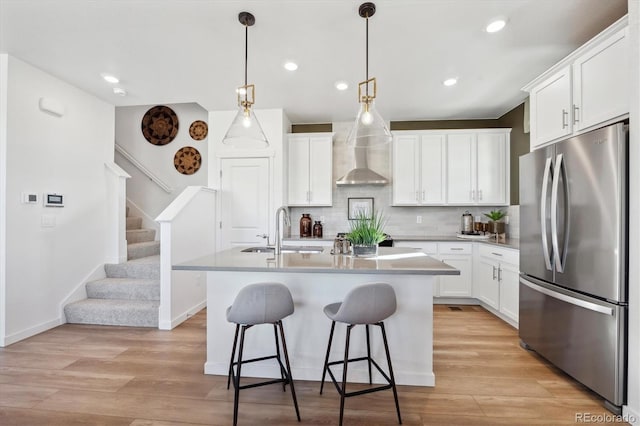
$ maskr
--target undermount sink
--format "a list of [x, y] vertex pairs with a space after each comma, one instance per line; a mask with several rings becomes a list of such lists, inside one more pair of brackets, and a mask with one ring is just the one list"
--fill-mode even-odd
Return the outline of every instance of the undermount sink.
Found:
[[[281, 253], [323, 253], [323, 247], [308, 246], [281, 246]], [[261, 246], [263, 247], [252, 247], [241, 250], [241, 252], [250, 253], [272, 253], [275, 251], [275, 247]]]

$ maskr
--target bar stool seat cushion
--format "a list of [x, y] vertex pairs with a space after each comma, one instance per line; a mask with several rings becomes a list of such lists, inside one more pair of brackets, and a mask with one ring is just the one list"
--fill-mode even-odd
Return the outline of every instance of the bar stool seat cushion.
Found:
[[232, 305], [227, 309], [226, 314], [227, 320], [233, 323], [251, 325], [270, 323], [274, 323], [290, 315], [294, 312], [294, 306], [291, 294], [287, 287], [280, 283], [257, 283], [248, 285], [241, 289], [237, 295]]
[[386, 283], [372, 283], [359, 286], [351, 290], [345, 297], [344, 301], [340, 303], [335, 303], [325, 306], [324, 311], [328, 318], [334, 321], [350, 324], [374, 324], [384, 320], [393, 314], [396, 310], [396, 297], [392, 286]]

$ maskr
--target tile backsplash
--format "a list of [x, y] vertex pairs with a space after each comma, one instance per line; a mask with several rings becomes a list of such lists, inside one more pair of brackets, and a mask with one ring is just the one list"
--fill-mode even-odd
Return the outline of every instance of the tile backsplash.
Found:
[[[347, 232], [349, 228], [347, 210], [348, 198], [359, 197], [370, 197], [374, 199], [374, 210], [382, 211], [387, 220], [386, 232], [394, 237], [403, 236], [437, 236], [454, 235], [460, 230], [461, 216], [467, 209], [473, 215], [475, 220], [488, 221], [482, 214], [497, 209], [506, 209], [509, 217], [509, 222], [506, 227], [508, 237], [519, 238], [519, 206], [451, 207], [447, 206], [429, 207], [391, 207], [392, 189], [391, 184], [383, 186], [368, 185], [356, 186], [333, 186], [333, 207], [294, 207], [290, 208], [291, 218], [291, 236], [299, 235], [298, 223], [303, 213], [309, 213], [314, 221], [321, 220], [323, 224], [323, 234], [325, 238], [332, 238], [339, 232]], [[333, 175], [334, 181], [341, 177], [353, 167], [353, 153], [345, 144], [345, 139], [353, 123], [333, 123], [334, 138], [333, 153]], [[370, 150], [368, 159], [370, 168], [391, 180], [390, 147]], [[421, 223], [417, 223], [417, 216], [421, 216]]]

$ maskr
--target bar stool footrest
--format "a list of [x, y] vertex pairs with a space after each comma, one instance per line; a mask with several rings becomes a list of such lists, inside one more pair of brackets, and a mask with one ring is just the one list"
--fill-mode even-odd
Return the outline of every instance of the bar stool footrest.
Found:
[[[287, 374], [283, 364], [277, 358], [277, 355], [271, 355], [273, 356], [268, 356], [250, 359], [248, 360], [242, 360], [242, 364], [262, 361], [272, 359], [278, 360], [278, 363], [281, 371], [285, 373], [285, 378], [275, 379], [267, 381], [239, 386], [239, 389], [244, 389], [257, 387], [280, 383], [284, 383], [285, 385], [290, 384], [290, 381]], [[236, 374], [235, 368], [239, 363], [236, 361], [232, 363], [231, 376], [232, 380], [231, 381], [235, 388], [236, 384], [235, 380]]]
[[365, 361], [371, 361], [372, 364], [384, 378], [388, 384], [362, 390], [345, 393], [340, 384], [336, 379], [330, 367], [333, 365], [345, 364], [344, 360], [336, 361], [327, 363], [327, 370], [331, 379], [339, 394], [345, 397], [349, 397], [385, 390], [393, 388], [393, 384], [390, 378], [381, 368], [374, 359], [365, 356], [357, 358], [349, 359], [348, 358], [347, 363]]

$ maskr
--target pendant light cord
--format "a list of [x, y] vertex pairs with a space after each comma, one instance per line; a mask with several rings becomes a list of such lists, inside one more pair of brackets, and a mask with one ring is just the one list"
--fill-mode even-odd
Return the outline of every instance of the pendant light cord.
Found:
[[[368, 22], [369, 17], [367, 13], [366, 20], [366, 81], [370, 80], [369, 79], [369, 77], [368, 70], [369, 70], [368, 66], [368, 62], [369, 40], [368, 41], [369, 33], [369, 20]], [[367, 81], [366, 87], [366, 91], [365, 92], [368, 100], [369, 92], [368, 90], [369, 84]]]
[[248, 80], [247, 76], [248, 60], [248, 25], [245, 24], [245, 64], [244, 71], [245, 99], [245, 103], [247, 102], [248, 98], [247, 82]]

